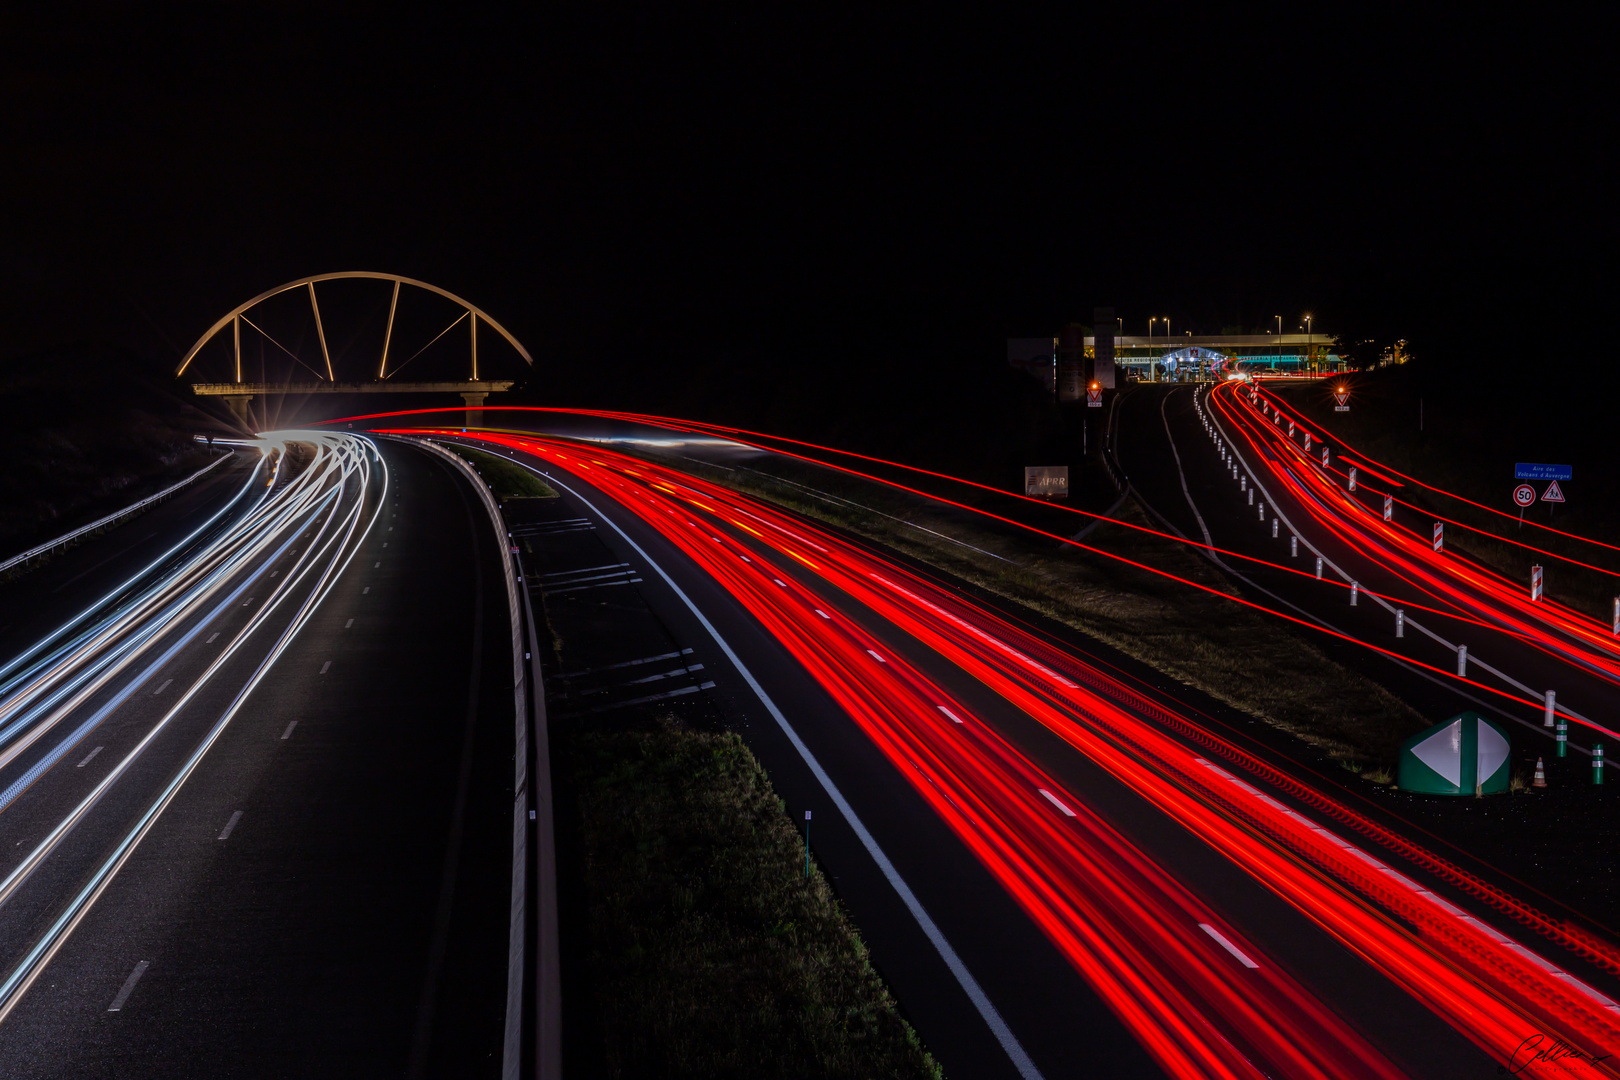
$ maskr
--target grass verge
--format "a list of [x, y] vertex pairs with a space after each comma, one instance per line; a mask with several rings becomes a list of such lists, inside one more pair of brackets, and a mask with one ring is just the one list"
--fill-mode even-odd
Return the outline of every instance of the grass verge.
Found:
[[575, 726], [553, 731], [559, 762], [577, 797], [595, 1027], [605, 1040], [606, 1074], [613, 1077], [940, 1077], [940, 1070], [901, 1015], [819, 869], [805, 879], [803, 845], [756, 759], [737, 735], [689, 731], [667, 717], [648, 729], [625, 731]]
[[501, 501], [516, 498], [557, 498], [558, 493], [537, 476], [505, 459], [452, 442], [440, 444], [467, 460], [491, 486], [496, 498]]
[[[779, 459], [762, 459], [754, 469], [718, 469], [671, 457], [664, 462], [849, 531], [1044, 614], [1344, 760], [1393, 762], [1400, 741], [1430, 722], [1376, 682], [1333, 661], [1308, 640], [1260, 613], [1156, 574], [1032, 536], [1025, 538], [981, 527], [963, 514], [947, 514], [878, 486]], [[1085, 543], [1233, 596], [1235, 592], [1217, 570], [1185, 546], [1105, 523], [1086, 536]], [[1129, 499], [1115, 515], [1138, 526], [1151, 524], [1141, 509]], [[804, 483], [840, 501], [810, 494]]]

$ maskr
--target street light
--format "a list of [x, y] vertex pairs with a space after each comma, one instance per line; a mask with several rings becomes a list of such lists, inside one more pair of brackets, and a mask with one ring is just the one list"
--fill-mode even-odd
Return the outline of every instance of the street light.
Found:
[[1311, 327], [1312, 315], [1307, 312], [1304, 316], [1307, 334], [1307, 364], [1309, 368], [1311, 361]]

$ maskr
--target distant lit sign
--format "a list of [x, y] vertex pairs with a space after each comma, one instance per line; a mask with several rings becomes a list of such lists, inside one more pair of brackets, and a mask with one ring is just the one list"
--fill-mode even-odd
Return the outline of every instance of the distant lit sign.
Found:
[[1336, 401], [1335, 410], [1337, 412], [1349, 411], [1348, 400], [1349, 395], [1348, 391], [1341, 391], [1335, 391], [1333, 395]]
[[1569, 481], [1572, 477], [1572, 467], [1568, 465], [1529, 463], [1515, 463], [1515, 479], [1526, 480], [1554, 480]]
[[1069, 466], [1030, 466], [1025, 468], [1025, 495], [1031, 497], [1051, 497], [1066, 498], [1069, 490]]
[[1088, 407], [1101, 407], [1102, 391], [1100, 387], [1095, 386], [1088, 389], [1087, 393], [1088, 397]]

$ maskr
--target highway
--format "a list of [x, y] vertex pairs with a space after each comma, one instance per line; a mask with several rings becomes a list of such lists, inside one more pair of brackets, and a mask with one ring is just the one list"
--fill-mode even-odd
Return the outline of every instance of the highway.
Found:
[[422, 452], [342, 434], [291, 432], [241, 451], [242, 464], [6, 587], [0, 725], [0, 1057], [0, 1076], [500, 1075], [505, 1034], [511, 861], [513, 717], [510, 639], [501, 550], [468, 483]]
[[[1168, 1075], [1478, 1075], [1508, 1060], [1524, 1034], [1554, 1026], [1582, 1045], [1609, 1047], [1617, 1039], [1609, 998], [1509, 937], [1523, 929], [1434, 875], [1423, 851], [1396, 869], [1355, 834], [1368, 825], [1350, 808], [1297, 786], [1187, 715], [1009, 616], [825, 530], [688, 476], [596, 447], [516, 435], [481, 440], [545, 470], [567, 493], [580, 520], [599, 525], [616, 561], [644, 579], [638, 590], [708, 658], [716, 690], [796, 810], [836, 805], [840, 815], [816, 845], [902, 1002], [948, 1070], [975, 1075], [1141, 1075], [1140, 1059], [1098, 1060], [1074, 1048], [1134, 1044]], [[1266, 778], [1264, 793], [1238, 774]]]

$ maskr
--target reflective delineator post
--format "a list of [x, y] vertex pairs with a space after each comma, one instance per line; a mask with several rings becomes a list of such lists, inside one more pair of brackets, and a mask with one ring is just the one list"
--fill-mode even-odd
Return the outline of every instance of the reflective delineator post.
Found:
[[1443, 522], [1435, 522], [1433, 526], [1432, 542], [1433, 550], [1438, 553], [1443, 551]]
[[1352, 581], [1350, 587], [1350, 606], [1358, 606], [1359, 583]]
[[808, 834], [812, 813], [810, 810], [805, 810], [805, 877], [808, 881], [810, 874], [810, 854]]
[[1567, 758], [1567, 737], [1567, 718], [1560, 713], [1557, 720], [1555, 739], [1556, 743], [1556, 756], [1560, 758]]
[[1544, 727], [1550, 727], [1554, 726], [1555, 711], [1555, 691], [1551, 690], [1546, 690], [1544, 698]]
[[1620, 597], [1616, 597], [1613, 602], [1612, 630], [1612, 634], [1616, 636], [1620, 636]]
[[1263, 521], [1265, 518], [1265, 504], [1262, 500], [1258, 505], [1258, 518]]
[[1404, 609], [1397, 609], [1395, 613], [1396, 620], [1395, 623], [1395, 636], [1398, 638], [1404, 638]]
[[1298, 553], [1298, 539], [1297, 535], [1291, 535], [1291, 557], [1297, 557]]
[[1604, 750], [1602, 742], [1595, 742], [1592, 748], [1592, 785], [1601, 786], [1604, 782]]
[[1385, 495], [1383, 501], [1383, 520], [1387, 522], [1392, 521], [1393, 507], [1393, 501], [1392, 496]]
[[1322, 464], [1324, 469], [1329, 468], [1330, 466], [1330, 449], [1328, 446], [1324, 445], [1322, 449]]
[[1248, 495], [1248, 501], [1249, 505], [1254, 505], [1254, 489], [1247, 489]]
[[1276, 539], [1279, 535], [1279, 520], [1275, 515], [1272, 520], [1271, 536]]
[[1541, 601], [1543, 593], [1543, 568], [1537, 564], [1532, 567], [1530, 597], [1532, 601]]
[[1467, 671], [1467, 645], [1459, 645], [1457, 649], [1457, 677], [1466, 677]]
[[1354, 493], [1357, 489], [1357, 467], [1351, 466], [1348, 472], [1348, 490]]
[[1312, 448], [1312, 438], [1310, 432], [1304, 432], [1304, 439], [1303, 448], [1306, 453], [1310, 452]]
[[1535, 788], [1543, 789], [1547, 787], [1543, 758], [1538, 757], [1531, 786]]
[[1321, 580], [1323, 576], [1323, 569], [1324, 561], [1322, 556], [1317, 556], [1315, 562], [1315, 575], [1317, 580]]

